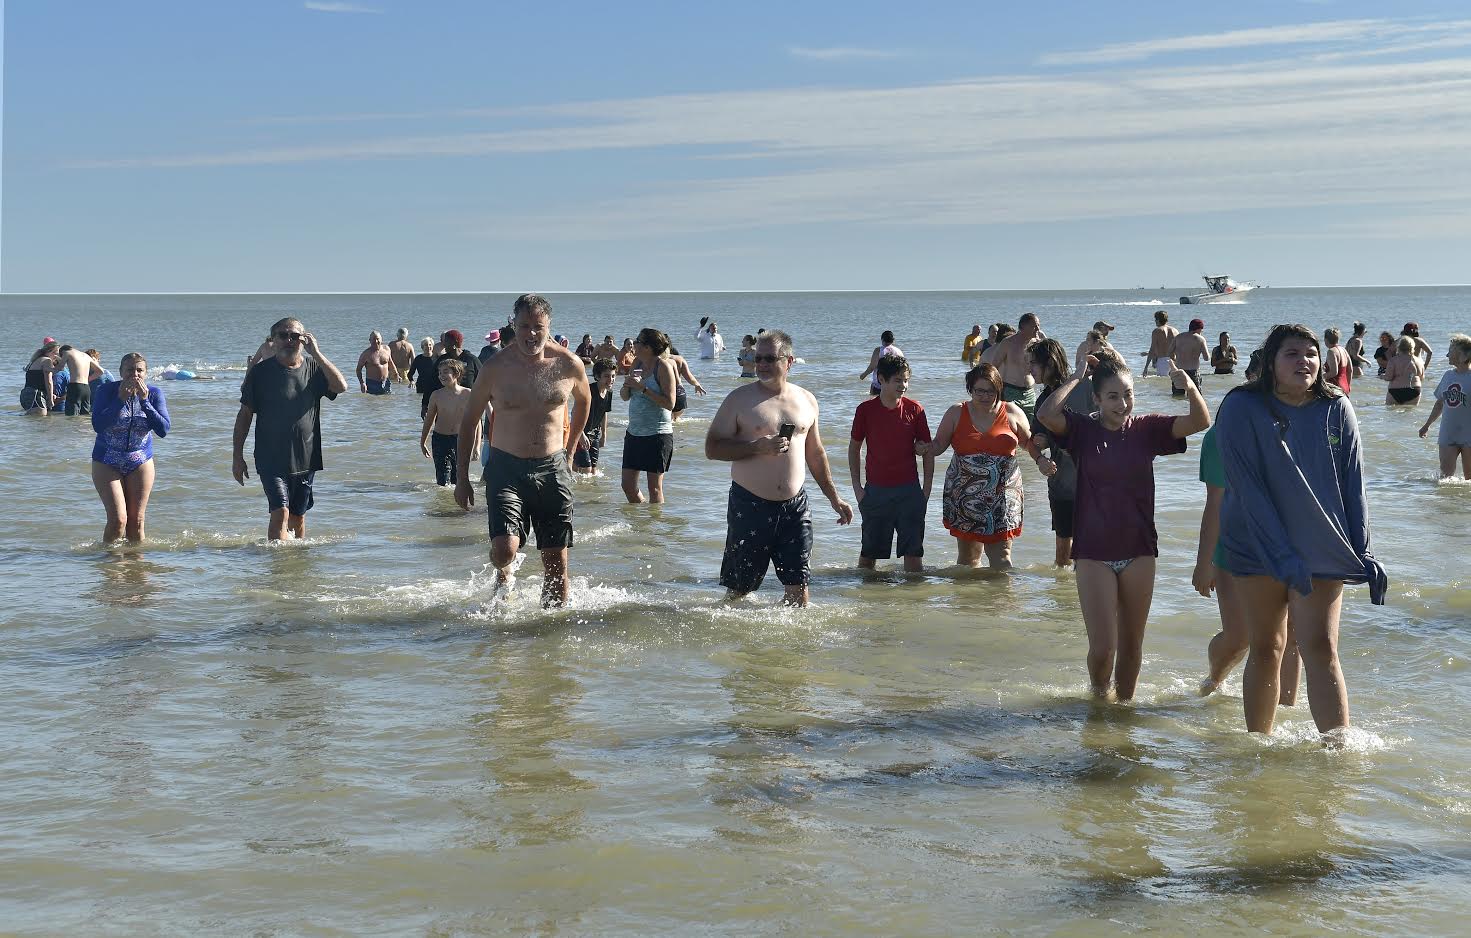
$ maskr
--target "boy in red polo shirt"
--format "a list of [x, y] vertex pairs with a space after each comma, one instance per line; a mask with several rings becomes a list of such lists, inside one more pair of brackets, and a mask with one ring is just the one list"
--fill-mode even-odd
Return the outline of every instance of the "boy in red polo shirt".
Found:
[[[910, 366], [902, 356], [886, 356], [879, 359], [876, 366], [879, 394], [858, 405], [853, 421], [848, 456], [850, 476], [856, 503], [862, 517], [862, 544], [858, 565], [860, 569], [873, 569], [876, 560], [891, 558], [896, 533], [899, 553], [906, 571], [921, 572], [925, 517], [934, 475], [934, 456], [923, 456], [923, 485], [916, 467], [915, 445], [932, 440], [923, 406], [904, 395], [910, 378]], [[865, 440], [868, 446], [867, 483], [861, 482], [861, 453]]]

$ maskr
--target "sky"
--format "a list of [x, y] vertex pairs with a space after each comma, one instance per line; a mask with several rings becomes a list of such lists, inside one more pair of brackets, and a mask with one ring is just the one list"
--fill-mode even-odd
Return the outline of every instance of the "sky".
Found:
[[1274, 285], [1468, 283], [1471, 275], [1471, 5], [1280, 0], [996, 3], [764, 2], [509, 3], [486, 0], [10, 0], [4, 4], [3, 160], [0, 164], [0, 291], [19, 292], [247, 292], [1042, 289], [1185, 286], [1212, 272]]

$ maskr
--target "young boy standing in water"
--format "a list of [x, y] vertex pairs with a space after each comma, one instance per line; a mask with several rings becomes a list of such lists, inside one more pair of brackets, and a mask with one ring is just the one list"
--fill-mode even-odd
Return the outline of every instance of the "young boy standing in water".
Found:
[[1443, 416], [1438, 438], [1440, 461], [1440, 478], [1453, 478], [1458, 455], [1461, 461], [1463, 478], [1471, 479], [1471, 336], [1455, 334], [1450, 337], [1448, 356], [1452, 369], [1443, 376], [1435, 391], [1436, 402], [1428, 418], [1419, 431], [1419, 437], [1424, 438], [1435, 421]]
[[[421, 430], [421, 450], [424, 456], [433, 459], [437, 485], [442, 486], [456, 484], [457, 448], [459, 429], [471, 392], [459, 383], [465, 369], [464, 363], [456, 359], [448, 358], [439, 362], [438, 375], [442, 387], [431, 394]], [[432, 429], [433, 453], [428, 444]]]
[[[857, 506], [862, 518], [862, 543], [858, 564], [860, 569], [874, 569], [876, 560], [890, 558], [897, 533], [898, 553], [907, 572], [922, 571], [923, 541], [927, 503], [931, 492], [935, 461], [927, 452], [923, 459], [923, 485], [915, 466], [915, 443], [928, 444], [932, 437], [922, 405], [905, 396], [911, 372], [908, 362], [901, 356], [881, 357], [875, 366], [880, 389], [878, 396], [860, 403], [855, 412], [848, 451], [850, 479]], [[865, 440], [868, 444], [867, 483], [862, 483], [861, 455]]]

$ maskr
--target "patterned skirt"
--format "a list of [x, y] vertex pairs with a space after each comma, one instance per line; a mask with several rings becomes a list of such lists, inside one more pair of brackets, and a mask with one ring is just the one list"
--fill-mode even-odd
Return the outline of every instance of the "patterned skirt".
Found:
[[945, 527], [957, 538], [984, 543], [996, 543], [1016, 538], [1021, 533], [1023, 518], [1023, 489], [1017, 456], [999, 456], [988, 454], [954, 456], [945, 475], [942, 499], [942, 516]]

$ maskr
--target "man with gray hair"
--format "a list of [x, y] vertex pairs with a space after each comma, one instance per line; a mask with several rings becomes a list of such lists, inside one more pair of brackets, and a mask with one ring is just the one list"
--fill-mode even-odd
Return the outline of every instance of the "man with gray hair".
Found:
[[401, 326], [397, 331], [397, 338], [387, 345], [393, 368], [393, 380], [401, 384], [407, 384], [408, 380], [407, 373], [415, 357], [415, 352], [413, 344], [409, 339], [409, 332], [407, 328]]
[[844, 526], [852, 521], [853, 509], [839, 497], [819, 432], [819, 409], [814, 395], [787, 380], [794, 357], [791, 339], [784, 331], [763, 331], [755, 345], [754, 364], [757, 381], [733, 390], [721, 405], [708, 430], [704, 448], [708, 459], [732, 462], [732, 484], [728, 501], [727, 538], [720, 579], [733, 600], [757, 589], [772, 564], [785, 590], [784, 603], [804, 607], [809, 600], [810, 556], [813, 538], [811, 517], [803, 486], [808, 469]]
[[391, 375], [392, 361], [389, 351], [382, 341], [380, 333], [375, 330], [370, 333], [369, 345], [360, 355], [356, 368], [356, 376], [362, 392], [375, 395], [383, 395], [391, 393]]

